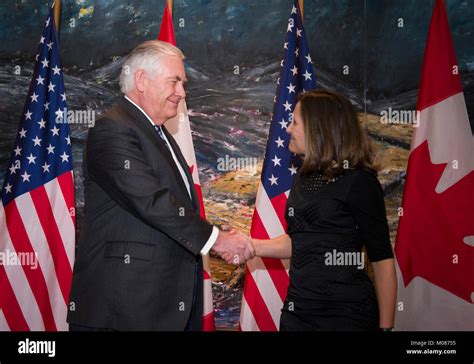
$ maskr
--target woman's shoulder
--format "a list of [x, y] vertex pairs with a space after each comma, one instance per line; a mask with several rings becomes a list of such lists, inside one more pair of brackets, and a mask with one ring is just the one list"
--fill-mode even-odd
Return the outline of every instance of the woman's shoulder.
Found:
[[351, 170], [351, 172], [353, 176], [354, 179], [365, 179], [370, 180], [377, 179], [377, 173], [369, 168], [363, 167], [364, 168], [359, 168]]
[[350, 182], [352, 189], [367, 191], [368, 190], [378, 189], [382, 189], [381, 185], [376, 172], [368, 168], [360, 168], [352, 170], [349, 174], [351, 175]]

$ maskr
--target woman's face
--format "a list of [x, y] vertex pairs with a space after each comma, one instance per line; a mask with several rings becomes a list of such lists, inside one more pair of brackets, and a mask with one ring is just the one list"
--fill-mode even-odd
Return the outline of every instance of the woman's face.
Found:
[[287, 131], [290, 136], [289, 150], [293, 153], [305, 155], [305, 137], [303, 120], [301, 116], [301, 105], [299, 101], [295, 107], [293, 114], [293, 122], [288, 126]]

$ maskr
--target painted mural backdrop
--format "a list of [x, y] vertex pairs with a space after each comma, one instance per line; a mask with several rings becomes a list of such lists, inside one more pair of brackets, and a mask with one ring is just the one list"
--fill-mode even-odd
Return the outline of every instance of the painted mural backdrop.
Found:
[[[268, 129], [288, 17], [293, 2], [288, 0], [227, 0], [174, 0], [174, 18], [177, 43], [187, 57], [186, 65], [189, 82], [187, 99], [208, 218], [216, 224], [228, 223], [245, 232], [249, 229]], [[360, 113], [361, 121], [369, 132], [379, 160], [384, 166], [379, 177], [385, 190], [386, 202], [393, 243], [397, 225], [397, 209], [401, 201], [404, 177], [413, 124], [407, 118], [415, 107], [422, 60], [433, 0], [306, 0], [305, 5], [305, 28], [319, 87], [331, 88], [348, 95]], [[140, 42], [157, 37], [165, 0], [63, 0], [60, 27], [60, 45], [69, 109], [78, 113], [72, 126], [78, 222], [80, 231], [83, 205], [82, 149], [88, 128], [93, 126], [93, 119], [109, 107], [120, 94], [117, 79], [125, 55]], [[0, 6], [0, 177], [2, 181], [29, 84], [37, 43], [50, 2], [34, 0], [5, 0]], [[472, 128], [474, 108], [474, 5], [473, 0], [447, 0], [447, 7]], [[217, 325], [223, 329], [235, 329], [238, 321], [243, 280], [243, 267], [230, 267], [214, 256], [212, 262], [213, 286]], [[385, 124], [382, 116], [390, 114], [395, 121], [397, 115], [407, 124]], [[234, 165], [225, 161], [258, 162], [234, 170]]]

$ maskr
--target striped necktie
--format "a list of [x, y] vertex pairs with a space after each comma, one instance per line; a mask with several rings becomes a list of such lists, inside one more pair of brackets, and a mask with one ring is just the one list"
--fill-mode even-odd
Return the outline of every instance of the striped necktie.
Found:
[[170, 146], [166, 140], [164, 134], [164, 133], [161, 126], [157, 125], [153, 125], [155, 129], [159, 135], [160, 137], [164, 142], [167, 148], [171, 151], [171, 147]]

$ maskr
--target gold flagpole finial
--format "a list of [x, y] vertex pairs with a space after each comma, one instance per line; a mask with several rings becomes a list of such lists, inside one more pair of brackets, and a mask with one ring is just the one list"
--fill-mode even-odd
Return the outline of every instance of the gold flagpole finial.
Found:
[[59, 34], [59, 24], [60, 16], [61, 0], [55, 0], [54, 5], [54, 17], [56, 28], [56, 30]]
[[298, 0], [301, 13], [302, 21], [304, 18], [304, 0]]

